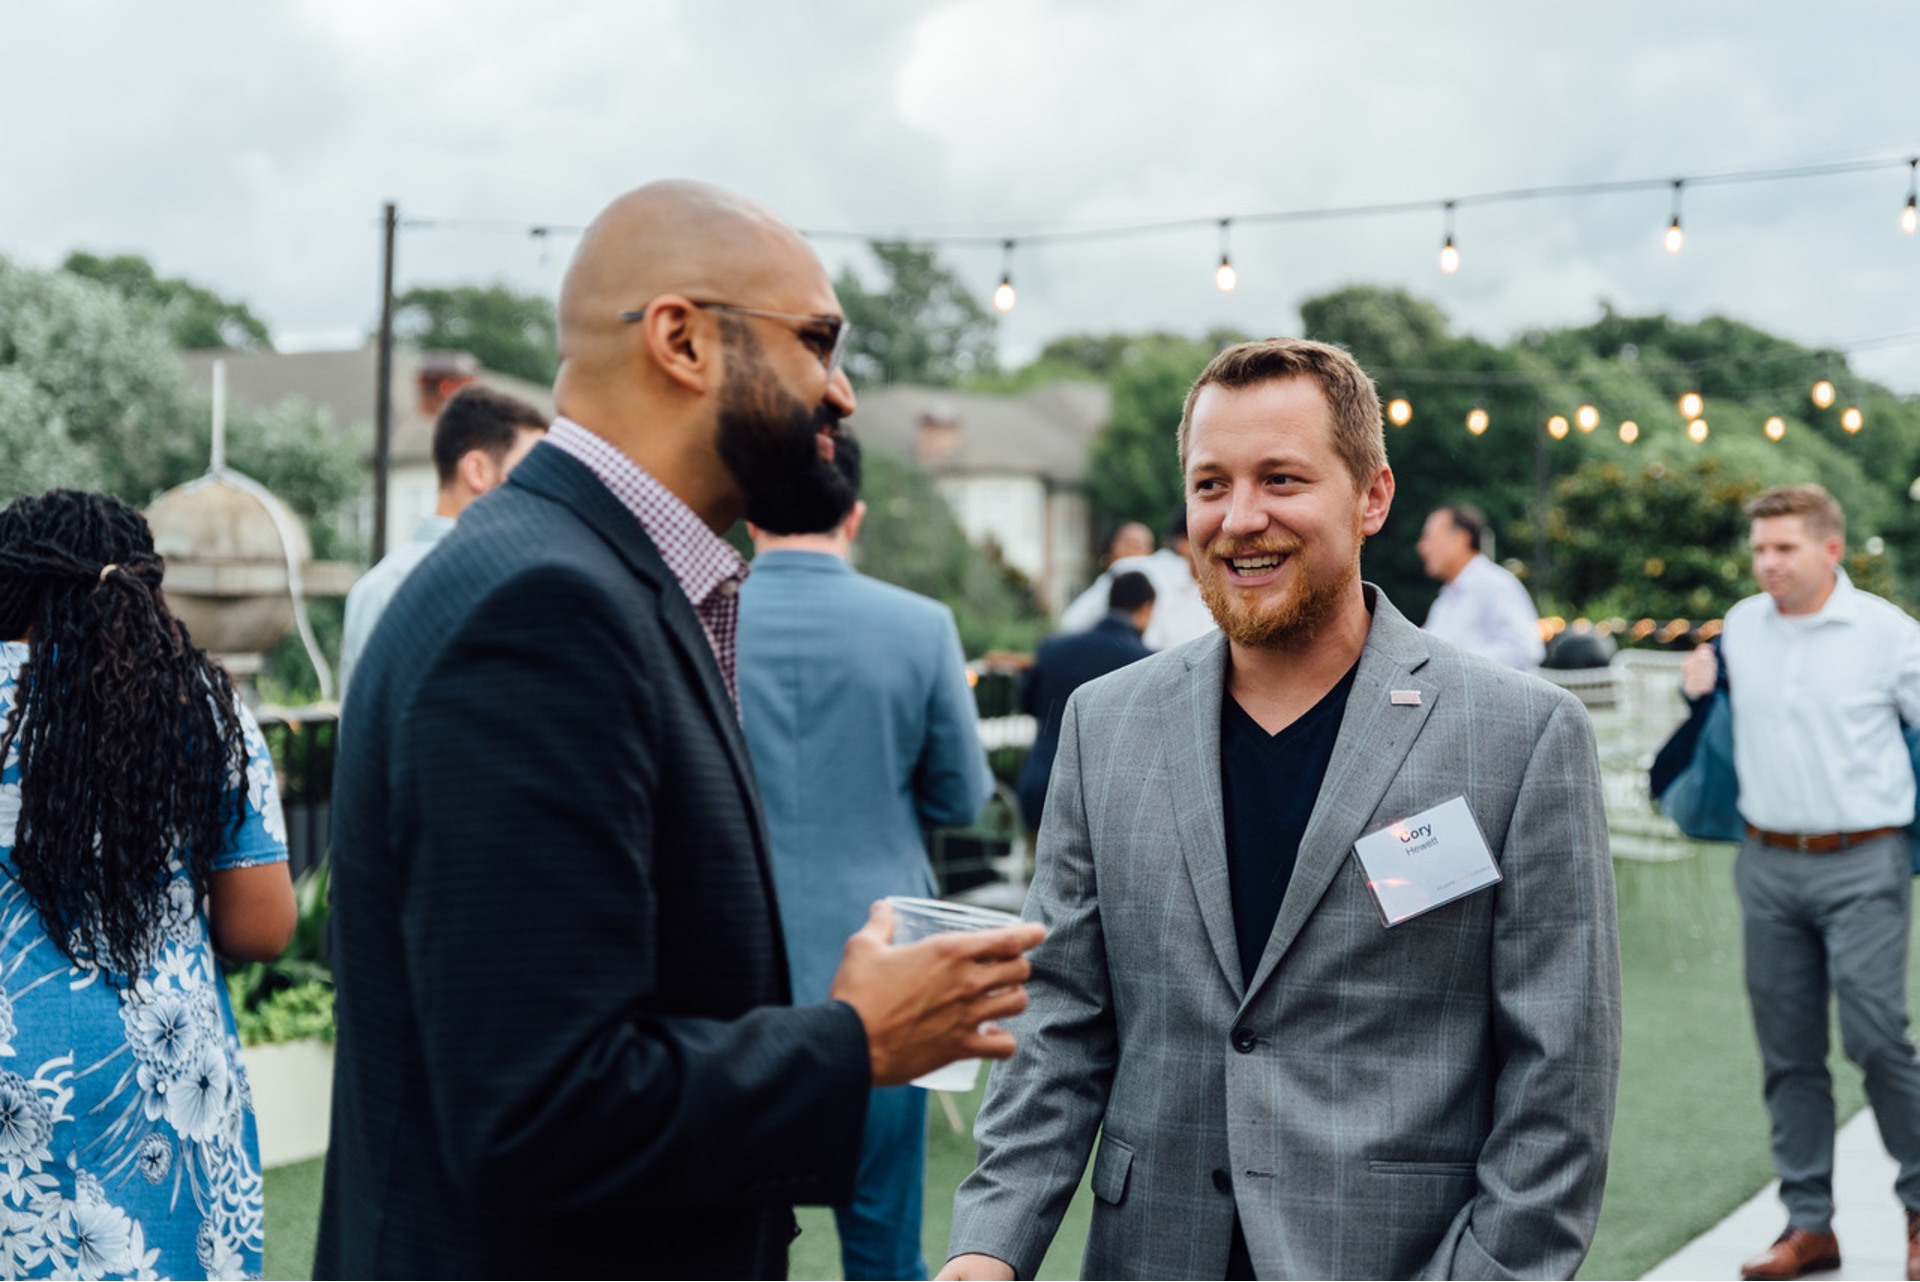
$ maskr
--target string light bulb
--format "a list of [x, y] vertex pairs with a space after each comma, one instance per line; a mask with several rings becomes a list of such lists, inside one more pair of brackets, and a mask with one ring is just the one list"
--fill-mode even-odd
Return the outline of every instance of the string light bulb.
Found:
[[1620, 425], [1618, 431], [1619, 438], [1623, 443], [1632, 444], [1638, 439], [1639, 429], [1637, 423], [1632, 420], [1625, 420]]
[[1599, 416], [1597, 409], [1592, 404], [1583, 404], [1577, 408], [1575, 419], [1576, 423], [1583, 432], [1591, 432], [1598, 426]]
[[1671, 255], [1677, 255], [1683, 247], [1684, 237], [1681, 226], [1680, 209], [1683, 180], [1676, 179], [1672, 181], [1673, 201], [1671, 220], [1664, 237], [1665, 250]]
[[1569, 434], [1569, 422], [1564, 416], [1554, 415], [1547, 421], [1547, 429], [1550, 435], [1556, 440], [1563, 439]]
[[1850, 406], [1843, 411], [1841, 418], [1841, 424], [1848, 433], [1856, 433], [1862, 428], [1864, 420], [1862, 412], [1856, 407]]
[[1682, 416], [1688, 420], [1699, 418], [1703, 410], [1703, 398], [1696, 392], [1689, 392], [1684, 394], [1679, 398], [1678, 407]]
[[1920, 156], [1910, 160], [1910, 183], [1908, 199], [1900, 216], [1900, 228], [1905, 233], [1912, 236], [1920, 227]]
[[1836, 395], [1834, 385], [1827, 378], [1821, 378], [1811, 387], [1810, 396], [1813, 403], [1821, 409], [1829, 408], [1833, 403]]
[[1688, 425], [1688, 435], [1696, 443], [1704, 442], [1709, 434], [1709, 425], [1704, 419], [1695, 418]]
[[1410, 402], [1404, 398], [1395, 398], [1389, 404], [1387, 410], [1388, 419], [1397, 427], [1405, 426], [1411, 419], [1413, 412]]
[[1445, 221], [1445, 234], [1443, 244], [1439, 257], [1439, 264], [1442, 272], [1451, 275], [1458, 271], [1460, 264], [1460, 254], [1454, 243], [1454, 201], [1444, 201]]
[[1783, 417], [1773, 415], [1766, 420], [1764, 427], [1765, 434], [1769, 439], [1777, 442], [1782, 439], [1785, 433], [1786, 427]]
[[996, 311], [1003, 313], [1010, 312], [1016, 304], [1016, 294], [1011, 278], [1011, 261], [1015, 243], [1011, 238], [1003, 242], [1003, 272], [1001, 280], [992, 297], [992, 303]]
[[1233, 292], [1237, 284], [1237, 274], [1230, 261], [1229, 242], [1229, 233], [1230, 219], [1224, 218], [1219, 220], [1220, 238], [1220, 258], [1215, 275], [1215, 283], [1218, 290], [1224, 293]]
[[1489, 416], [1483, 407], [1475, 406], [1469, 413], [1466, 419], [1466, 425], [1470, 433], [1477, 435], [1484, 433], [1489, 425]]

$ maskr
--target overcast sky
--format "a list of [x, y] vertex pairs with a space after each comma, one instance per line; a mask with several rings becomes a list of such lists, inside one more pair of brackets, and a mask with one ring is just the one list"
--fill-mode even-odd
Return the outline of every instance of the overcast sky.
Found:
[[[1205, 3], [1200, 0], [819, 0], [815, 3], [445, 0], [12, 1], [0, 21], [0, 256], [53, 267], [72, 249], [133, 253], [251, 305], [286, 347], [347, 346], [362, 338], [378, 314], [379, 205], [392, 198], [408, 218], [528, 224], [583, 224], [615, 193], [657, 176], [696, 176], [747, 192], [802, 227], [1002, 235], [1153, 220], [1430, 199], [1414, 213], [1235, 229], [1236, 293], [1215, 290], [1216, 230], [1018, 250], [1019, 306], [1000, 323], [1002, 360], [1017, 364], [1061, 332], [1236, 327], [1259, 333], [1297, 332], [1301, 299], [1355, 281], [1402, 286], [1441, 305], [1459, 328], [1499, 342], [1527, 328], [1591, 321], [1604, 298], [1620, 311], [1731, 315], [1813, 346], [1906, 336], [1855, 356], [1856, 368], [1905, 392], [1920, 392], [1920, 241], [1896, 227], [1920, 137], [1920, 6], [1909, 2], [1749, 3]], [[1687, 190], [1681, 255], [1661, 250], [1670, 197], [1665, 190], [1459, 210], [1460, 273], [1439, 272], [1440, 199], [1514, 187], [1674, 177], [1877, 157], [1897, 164], [1869, 174]], [[442, 227], [402, 231], [399, 286], [495, 281], [552, 293], [572, 240]], [[942, 251], [984, 300], [999, 276], [1000, 252], [993, 246]], [[862, 256], [853, 244], [820, 242], [831, 268]]]

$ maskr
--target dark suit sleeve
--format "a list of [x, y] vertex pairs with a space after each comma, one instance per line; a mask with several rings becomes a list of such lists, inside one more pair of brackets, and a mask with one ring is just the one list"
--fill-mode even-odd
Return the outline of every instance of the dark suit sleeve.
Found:
[[957, 827], [972, 823], [979, 815], [993, 787], [979, 731], [973, 693], [967, 679], [964, 655], [950, 614], [942, 610], [938, 665], [928, 695], [926, 733], [914, 775], [915, 804], [922, 824], [934, 827]]
[[1621, 985], [1615, 903], [1598, 759], [1590, 724], [1576, 702], [1565, 698], [1548, 717], [1521, 783], [1503, 848], [1492, 958], [1493, 1007], [1493, 1124], [1478, 1161], [1479, 1193], [1460, 1214], [1422, 1277], [1573, 1277], [1592, 1237], [1604, 1188], [1621, 1048]]
[[[414, 853], [402, 908], [408, 976], [418, 1017], [427, 1092], [443, 1138], [445, 1166], [480, 1206], [536, 1220], [543, 1209], [575, 1214], [839, 1199], [850, 1189], [871, 1077], [860, 1019], [844, 1004], [753, 1007], [727, 1021], [686, 1015], [688, 965], [658, 954], [662, 861], [719, 858], [720, 850], [656, 850], [661, 757], [687, 726], [666, 726], [657, 685], [685, 679], [659, 630], [638, 633], [595, 578], [552, 573], [508, 584], [476, 608], [424, 677], [398, 731], [418, 830], [399, 834]], [[677, 961], [680, 992], [663, 999], [663, 971]]]

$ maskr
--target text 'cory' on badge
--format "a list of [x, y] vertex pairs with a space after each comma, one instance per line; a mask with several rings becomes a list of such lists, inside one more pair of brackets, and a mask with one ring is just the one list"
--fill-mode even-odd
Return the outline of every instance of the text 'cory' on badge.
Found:
[[1389, 927], [1500, 881], [1502, 875], [1464, 796], [1459, 796], [1365, 835], [1353, 847], [1385, 924]]

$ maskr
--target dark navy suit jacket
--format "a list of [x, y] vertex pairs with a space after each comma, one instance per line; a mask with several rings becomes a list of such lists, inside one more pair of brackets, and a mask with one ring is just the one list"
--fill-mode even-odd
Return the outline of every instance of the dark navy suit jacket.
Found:
[[338, 1031], [332, 1127], [315, 1277], [784, 1276], [794, 1202], [839, 1202], [852, 1190], [871, 1072], [862, 1024], [844, 1003], [791, 1007], [764, 828], [744, 738], [694, 610], [636, 520], [582, 464], [543, 443], [409, 577], [375, 631], [349, 694], [336, 779], [332, 886]]
[[1104, 619], [1085, 631], [1059, 635], [1043, 642], [1021, 685], [1021, 709], [1040, 720], [1034, 745], [1022, 766], [1016, 789], [1028, 829], [1038, 830], [1067, 698], [1083, 684], [1145, 657], [1150, 653], [1125, 614], [1111, 611]]

